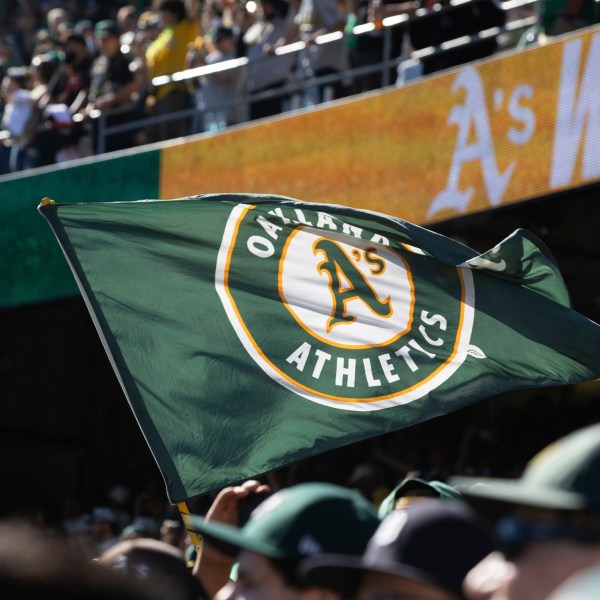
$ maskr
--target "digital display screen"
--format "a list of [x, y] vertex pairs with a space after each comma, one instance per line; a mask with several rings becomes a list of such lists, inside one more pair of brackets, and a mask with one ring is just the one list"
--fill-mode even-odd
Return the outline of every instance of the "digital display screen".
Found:
[[301, 200], [348, 205], [382, 212], [424, 225], [533, 198], [600, 180], [600, 28], [591, 28], [537, 48], [502, 54], [425, 78], [400, 88], [392, 88], [285, 115], [267, 122], [250, 123], [215, 134], [206, 134], [161, 151], [160, 198], [171, 198], [209, 193], [237, 192], [279, 194]]

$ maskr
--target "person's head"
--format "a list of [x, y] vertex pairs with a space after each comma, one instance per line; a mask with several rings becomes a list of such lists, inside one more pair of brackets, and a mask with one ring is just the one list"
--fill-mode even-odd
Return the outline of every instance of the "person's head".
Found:
[[180, 547], [185, 535], [185, 529], [181, 520], [175, 519], [165, 519], [162, 523], [160, 529], [160, 539], [164, 542], [175, 547]]
[[182, 0], [162, 0], [159, 5], [158, 9], [161, 15], [164, 27], [166, 27], [174, 25], [182, 21], [187, 17], [187, 13], [185, 5]]
[[85, 38], [80, 34], [72, 33], [66, 38], [64, 50], [66, 63], [72, 65], [77, 65], [90, 56], [90, 53], [87, 46]]
[[383, 518], [393, 510], [402, 509], [415, 502], [433, 498], [444, 499], [456, 499], [460, 498], [460, 493], [451, 486], [443, 482], [435, 480], [430, 481], [415, 477], [404, 479], [381, 503], [379, 507], [379, 517]]
[[116, 20], [122, 33], [130, 32], [135, 31], [137, 24], [137, 12], [135, 6], [131, 4], [120, 7], [118, 11], [116, 16]]
[[28, 87], [30, 76], [29, 70], [25, 67], [10, 67], [7, 71], [4, 77], [3, 77], [0, 89], [0, 95], [4, 101], [10, 100], [14, 91], [20, 89], [25, 89]]
[[219, 600], [231, 599], [262, 600], [294, 599], [300, 597], [305, 587], [297, 573], [298, 564], [306, 557], [322, 553], [335, 553], [344, 551], [356, 555], [360, 554], [379, 523], [375, 508], [358, 493], [331, 484], [317, 483], [306, 483], [287, 488], [273, 495], [259, 505], [252, 513], [246, 524], [240, 528], [194, 519], [194, 528], [203, 535], [205, 541], [236, 557], [239, 564], [236, 582], [231, 582], [218, 594]]
[[145, 11], [138, 17], [137, 26], [138, 33], [142, 34], [143, 38], [148, 40], [152, 40], [156, 38], [160, 32], [161, 28], [161, 18], [158, 13], [151, 11]]
[[48, 84], [52, 79], [59, 65], [59, 63], [54, 56], [49, 53], [43, 53], [33, 57], [31, 63], [33, 78], [35, 84]]
[[46, 19], [48, 27], [50, 31], [56, 34], [60, 31], [61, 27], [68, 24], [70, 20], [70, 14], [65, 8], [53, 8], [48, 11]]
[[106, 567], [127, 579], [137, 581], [146, 586], [150, 587], [162, 597], [174, 600], [205, 600], [206, 596], [199, 582], [192, 574], [186, 564], [183, 552], [164, 542], [154, 539], [144, 538], [123, 541], [108, 549], [97, 561], [98, 565]]
[[108, 57], [113, 57], [119, 52], [120, 46], [120, 31], [116, 22], [112, 20], [103, 20], [96, 24], [94, 32], [97, 45], [101, 54]]
[[527, 466], [522, 477], [516, 480], [478, 480], [470, 478], [456, 478], [452, 480], [477, 511], [495, 525], [499, 551], [491, 555], [474, 568], [465, 581], [465, 589], [470, 598], [497, 600], [541, 600], [574, 573], [600, 561], [600, 423], [570, 434], [540, 452]]
[[114, 538], [118, 532], [118, 516], [110, 507], [97, 507], [92, 510], [91, 529], [94, 539], [101, 542]]
[[154, 518], [141, 515], [136, 517], [133, 521], [122, 530], [120, 537], [123, 540], [128, 540], [142, 538], [152, 538], [157, 539], [159, 536], [159, 528]]
[[213, 42], [216, 48], [225, 54], [233, 52], [235, 45], [235, 39], [233, 29], [223, 26], [219, 26], [216, 30], [213, 36]]
[[382, 522], [370, 541], [362, 558], [343, 555], [318, 556], [307, 559], [299, 567], [307, 583], [335, 590], [344, 596], [354, 596], [360, 600], [377, 600], [381, 598], [393, 598], [397, 600], [454, 600], [462, 598], [462, 584], [464, 576], [492, 549], [492, 537], [489, 531], [466, 505], [459, 501], [444, 501], [435, 498], [429, 502], [413, 504], [402, 510], [392, 511]]

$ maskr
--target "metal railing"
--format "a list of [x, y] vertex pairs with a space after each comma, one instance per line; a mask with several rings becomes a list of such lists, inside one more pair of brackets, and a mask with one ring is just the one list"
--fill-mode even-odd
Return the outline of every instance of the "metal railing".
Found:
[[[313, 77], [291, 81], [280, 87], [255, 93], [248, 90], [247, 81], [240, 96], [224, 103], [218, 108], [224, 111], [233, 106], [240, 107], [246, 115], [250, 103], [271, 98], [289, 98], [289, 110], [307, 108], [315, 104], [310, 93], [316, 87], [326, 87], [341, 81], [353, 80], [358, 77], [380, 73], [380, 85], [383, 89], [391, 84], [390, 73], [405, 61], [420, 61], [462, 47], [475, 45], [487, 41], [491, 38], [521, 30], [532, 30], [537, 37], [537, 25], [539, 21], [539, 0], [510, 0], [503, 2], [492, 0], [496, 8], [506, 11], [533, 6], [533, 14], [506, 22], [503, 26], [488, 29], [447, 41], [437, 46], [430, 46], [392, 57], [392, 35], [393, 29], [411, 22], [436, 16], [445, 11], [451, 11], [469, 2], [480, 2], [485, 0], [450, 0], [449, 4], [419, 9], [411, 16], [405, 14], [383, 18], [381, 30], [377, 33], [375, 24], [367, 23], [355, 26], [352, 30], [352, 35], [359, 36], [376, 33], [383, 36], [383, 56], [380, 62], [320, 77]], [[189, 134], [203, 132], [202, 123], [207, 109], [195, 106], [190, 108], [163, 115], [146, 117], [117, 125], [108, 125], [107, 119], [124, 111], [117, 109], [106, 111], [93, 111], [90, 117], [95, 120], [96, 154], [104, 154], [107, 137], [125, 132], [129, 132], [180, 119], [187, 121]], [[151, 83], [154, 88], [173, 83], [191, 82], [221, 72], [247, 68], [251, 64], [257, 64], [269, 57], [252, 60], [242, 57], [154, 78]], [[298, 54], [307, 48], [306, 42], [298, 41], [276, 49], [275, 55]], [[319, 36], [316, 40], [317, 46], [341, 40], [346, 34], [340, 31]]]

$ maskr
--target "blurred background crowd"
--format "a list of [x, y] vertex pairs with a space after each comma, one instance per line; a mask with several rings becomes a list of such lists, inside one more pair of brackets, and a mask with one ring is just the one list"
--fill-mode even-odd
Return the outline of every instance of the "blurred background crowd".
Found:
[[[264, 475], [261, 479], [275, 491], [306, 482], [326, 482], [355, 490], [376, 506], [404, 479], [416, 477], [443, 482], [456, 475], [483, 477], [490, 476], [511, 478], [520, 476], [528, 460], [542, 447], [573, 430], [598, 420], [598, 409], [594, 394], [577, 396], [558, 390], [554, 392], [520, 396], [513, 398], [501, 396], [408, 428], [334, 450]], [[168, 502], [159, 474], [139, 463], [135, 468], [137, 475], [128, 480], [99, 479], [95, 485], [81, 481], [80, 486], [72, 485], [69, 494], [66, 489], [62, 504], [52, 503], [42, 498], [30, 498], [4, 517], [36, 522], [60, 532], [73, 541], [85, 557], [94, 558], [118, 541], [140, 538], [168, 539], [184, 552], [193, 551], [178, 508]], [[205, 514], [214, 498], [214, 493], [190, 499], [187, 507], [195, 514]], [[153, 461], [148, 450], [148, 462]]]

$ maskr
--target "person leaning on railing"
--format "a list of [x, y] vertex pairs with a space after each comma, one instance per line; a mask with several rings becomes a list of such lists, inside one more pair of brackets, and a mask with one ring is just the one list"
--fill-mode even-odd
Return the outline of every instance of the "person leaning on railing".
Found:
[[[138, 85], [129, 67], [130, 59], [121, 51], [119, 38], [120, 32], [116, 22], [109, 20], [104, 20], [96, 24], [95, 35], [99, 48], [99, 54], [92, 64], [91, 71], [91, 80], [87, 104], [81, 109], [80, 114], [84, 120], [92, 116], [94, 111], [98, 110], [105, 114], [105, 125], [112, 126], [126, 123], [137, 116], [138, 105], [135, 101], [135, 95], [138, 90]], [[105, 152], [134, 146], [134, 132], [131, 130], [107, 136], [104, 148]], [[92, 121], [94, 146], [97, 150], [98, 134], [98, 120]]]

